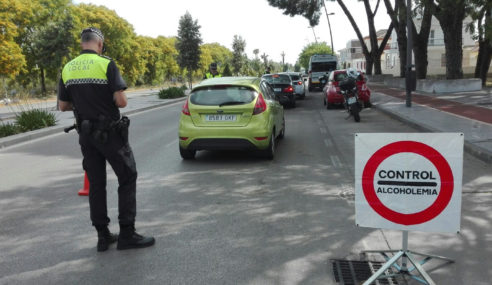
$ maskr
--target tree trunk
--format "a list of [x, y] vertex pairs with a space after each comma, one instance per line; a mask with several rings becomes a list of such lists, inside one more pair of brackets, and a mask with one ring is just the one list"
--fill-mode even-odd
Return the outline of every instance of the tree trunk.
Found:
[[435, 16], [439, 21], [444, 34], [444, 39], [446, 55], [446, 79], [459, 79], [463, 78], [462, 59], [463, 55], [462, 42], [462, 36], [463, 22], [466, 12], [466, 4], [464, 0], [448, 0], [439, 2], [439, 6], [436, 6], [434, 2], [431, 3], [435, 12]]
[[462, 59], [463, 56], [462, 51], [462, 20], [454, 26], [446, 26], [442, 27], [444, 34], [444, 38], [446, 54], [446, 79], [459, 79], [463, 78]]
[[418, 33], [415, 26], [413, 22], [412, 24], [413, 44], [413, 48], [415, 56], [415, 61], [416, 79], [425, 79], [427, 74], [428, 60], [428, 44], [432, 21], [433, 9], [433, 5], [425, 5], [421, 24], [420, 31]]
[[[483, 59], [483, 55], [485, 44], [481, 39], [478, 43], [479, 45], [479, 50], [478, 52], [476, 64], [474, 76], [476, 78], [481, 78], [481, 72]], [[482, 84], [483, 86], [483, 81]]]
[[390, 1], [391, 0], [384, 0], [387, 10], [387, 12], [391, 19], [395, 30], [397, 35], [398, 50], [399, 54], [400, 70], [400, 77], [405, 77], [406, 71], [406, 47], [407, 43], [406, 26], [406, 12], [404, 0], [396, 0], [394, 10]]
[[366, 62], [366, 74], [368, 75], [372, 75], [373, 66], [374, 64], [373, 59], [371, 55], [367, 55], [369, 56], [365, 56]]
[[41, 80], [41, 92], [43, 96], [46, 96], [47, 91], [46, 88], [45, 79], [44, 68], [41, 67], [40, 70], [41, 74], [40, 72]]
[[482, 86], [486, 86], [488, 72], [492, 59], [492, 46], [488, 43], [484, 45], [484, 47], [480, 71], [480, 77], [482, 80]]

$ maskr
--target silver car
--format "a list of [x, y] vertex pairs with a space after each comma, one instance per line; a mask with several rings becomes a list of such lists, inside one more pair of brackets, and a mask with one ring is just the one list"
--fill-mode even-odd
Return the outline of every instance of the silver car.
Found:
[[292, 85], [294, 89], [294, 93], [296, 97], [297, 98], [304, 99], [305, 97], [305, 86], [304, 81], [302, 77], [302, 74], [297, 72], [285, 72], [285, 74], [287, 74], [291, 77], [292, 81]]

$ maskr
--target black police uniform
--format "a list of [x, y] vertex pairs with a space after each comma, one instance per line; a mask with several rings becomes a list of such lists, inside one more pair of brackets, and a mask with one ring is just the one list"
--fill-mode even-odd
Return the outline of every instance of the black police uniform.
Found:
[[119, 185], [118, 190], [119, 222], [121, 226], [134, 226], [136, 214], [136, 188], [137, 172], [134, 157], [128, 141], [126, 128], [126, 138], [124, 132], [118, 131], [117, 123], [120, 118], [119, 108], [114, 104], [113, 93], [127, 88], [114, 61], [109, 58], [102, 56], [91, 50], [83, 50], [79, 56], [71, 61], [64, 67], [59, 86], [58, 98], [63, 101], [72, 102], [78, 126], [79, 136], [79, 142], [83, 156], [83, 167], [87, 174], [90, 185], [89, 197], [91, 221], [96, 228], [107, 226], [110, 220], [107, 214], [106, 180], [106, 160], [110, 163], [118, 178]]

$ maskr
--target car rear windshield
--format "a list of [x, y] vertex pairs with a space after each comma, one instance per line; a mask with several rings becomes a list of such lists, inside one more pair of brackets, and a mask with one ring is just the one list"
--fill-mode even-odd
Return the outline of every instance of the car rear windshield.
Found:
[[255, 99], [256, 95], [256, 91], [250, 88], [242, 86], [211, 86], [209, 87], [201, 88], [193, 91], [190, 96], [191, 103], [198, 105], [208, 105], [212, 106], [214, 105], [229, 104], [234, 105], [251, 103]]
[[312, 72], [324, 72], [331, 71], [336, 69], [336, 62], [312, 62], [311, 64]]
[[273, 74], [275, 75], [271, 75], [263, 76], [263, 80], [264, 79], [269, 83], [273, 85], [278, 84], [291, 84], [291, 79], [288, 75], [282, 74]]
[[334, 77], [335, 77], [334, 80], [337, 81], [342, 81], [346, 79], [347, 78], [347, 74], [344, 72], [342, 73], [336, 73]]
[[296, 75], [290, 75], [291, 79], [295, 81], [300, 80], [300, 76]]

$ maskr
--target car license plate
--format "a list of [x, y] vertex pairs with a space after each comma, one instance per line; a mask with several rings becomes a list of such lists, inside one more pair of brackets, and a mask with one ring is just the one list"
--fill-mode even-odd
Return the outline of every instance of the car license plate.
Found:
[[356, 98], [354, 97], [349, 97], [347, 101], [348, 104], [351, 105], [349, 104], [354, 104], [356, 102]]
[[228, 122], [232, 122], [237, 120], [237, 115], [229, 114], [215, 114], [211, 115], [206, 115], [205, 118], [206, 121], [215, 121]]
[[280, 92], [283, 90], [280, 88], [274, 88], [274, 92]]
[[318, 83], [320, 82], [316, 80], [312, 80], [312, 83]]

